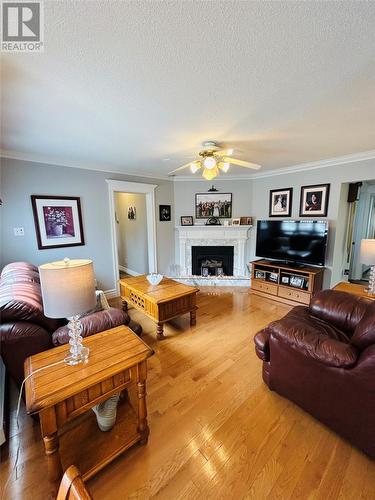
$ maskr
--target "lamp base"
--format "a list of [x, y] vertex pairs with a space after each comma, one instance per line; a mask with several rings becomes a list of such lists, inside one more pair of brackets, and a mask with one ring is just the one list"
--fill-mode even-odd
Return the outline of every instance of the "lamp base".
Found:
[[82, 347], [81, 351], [78, 355], [74, 356], [69, 351], [69, 355], [64, 358], [64, 362], [69, 365], [73, 366], [78, 364], [82, 362], [87, 362], [89, 355], [90, 350], [86, 347]]
[[89, 355], [89, 348], [83, 346], [82, 343], [83, 339], [81, 335], [82, 327], [79, 316], [74, 316], [69, 318], [68, 328], [70, 340], [69, 341], [70, 346], [70, 350], [68, 354], [64, 360], [65, 363], [72, 366], [79, 364], [83, 362], [87, 362]]

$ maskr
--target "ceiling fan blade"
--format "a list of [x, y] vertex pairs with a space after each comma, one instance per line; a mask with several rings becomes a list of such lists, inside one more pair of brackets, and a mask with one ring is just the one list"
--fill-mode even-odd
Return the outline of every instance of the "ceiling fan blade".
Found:
[[226, 157], [222, 158], [222, 161], [225, 162], [235, 165], [241, 166], [241, 167], [253, 169], [257, 170], [261, 168], [261, 166], [257, 164], [241, 160], [230, 157]]
[[174, 174], [174, 173], [182, 170], [189, 167], [194, 164], [199, 163], [201, 162], [197, 161], [193, 161], [191, 162], [190, 162], [168, 173], [168, 175], [170, 175]]
[[221, 156], [230, 156], [234, 153], [234, 149], [232, 148], [227, 148], [229, 149], [225, 149], [219, 150], [214, 152], [214, 155]]

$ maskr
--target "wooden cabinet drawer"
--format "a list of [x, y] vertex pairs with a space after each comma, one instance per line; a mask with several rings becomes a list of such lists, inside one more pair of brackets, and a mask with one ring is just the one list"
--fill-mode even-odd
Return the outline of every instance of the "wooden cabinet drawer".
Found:
[[291, 300], [305, 304], [309, 305], [310, 303], [310, 294], [306, 292], [298, 290], [296, 290], [288, 288], [279, 287], [278, 294], [278, 296]]
[[256, 290], [264, 292], [276, 296], [278, 287], [276, 284], [269, 283], [264, 281], [254, 279], [253, 278], [251, 287]]

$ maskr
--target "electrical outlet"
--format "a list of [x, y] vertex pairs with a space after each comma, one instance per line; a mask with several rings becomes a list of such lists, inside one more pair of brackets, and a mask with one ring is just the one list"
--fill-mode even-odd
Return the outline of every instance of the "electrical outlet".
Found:
[[25, 235], [24, 228], [22, 227], [18, 227], [14, 228], [14, 235], [17, 236], [23, 236]]

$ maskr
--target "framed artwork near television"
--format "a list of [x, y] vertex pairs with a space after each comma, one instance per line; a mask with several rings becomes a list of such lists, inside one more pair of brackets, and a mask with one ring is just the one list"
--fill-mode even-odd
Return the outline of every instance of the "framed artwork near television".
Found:
[[291, 217], [293, 188], [286, 188], [282, 189], [270, 190], [269, 207], [269, 217]]
[[301, 187], [300, 210], [299, 217], [327, 217], [329, 198], [330, 184], [321, 184], [319, 185], [310, 185]]
[[44, 249], [77, 246], [85, 245], [84, 240], [80, 198], [78, 197], [56, 196], [32, 195], [31, 197], [38, 247], [40, 250]]
[[232, 193], [226, 193], [212, 192], [210, 193], [196, 193], [195, 198], [195, 203], [196, 219], [203, 219], [212, 217], [223, 218], [232, 218]]

